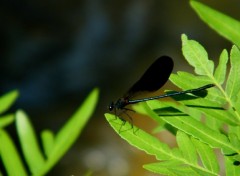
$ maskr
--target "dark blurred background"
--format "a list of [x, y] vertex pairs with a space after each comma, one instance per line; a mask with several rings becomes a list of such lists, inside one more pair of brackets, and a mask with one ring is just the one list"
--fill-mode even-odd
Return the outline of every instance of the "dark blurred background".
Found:
[[[0, 33], [0, 93], [3, 94], [13, 89], [19, 89], [20, 96], [15, 107], [24, 109], [29, 115], [34, 126], [38, 132], [47, 128], [51, 129], [55, 132], [60, 129], [81, 103], [88, 93], [95, 87], [100, 87], [100, 99], [96, 111], [77, 142], [48, 175], [78, 176], [90, 170], [94, 171], [94, 175], [102, 176], [153, 175], [142, 168], [142, 164], [156, 161], [153, 157], [149, 157], [144, 153], [130, 146], [119, 138], [106, 122], [103, 114], [108, 111], [106, 107], [110, 101], [117, 99], [130, 87], [156, 58], [162, 55], [168, 55], [174, 58], [175, 65], [174, 72], [181, 70], [192, 71], [192, 68], [188, 66], [181, 53], [181, 34], [185, 33], [192, 39], [199, 41], [207, 50], [211, 58], [218, 59], [220, 53], [224, 48], [231, 49], [231, 43], [222, 38], [202, 22], [191, 8], [187, 0], [180, 1], [176, 0], [166, 1], [152, 0], [126, 1], [92, 0], [79, 1], [75, 0], [63, 1], [45, 1], [39, 0], [31, 1], [1, 0], [0, 5], [0, 18], [1, 22]], [[235, 18], [240, 20], [240, 2], [236, 0], [206, 0], [202, 2]], [[147, 126], [149, 118], [135, 119], [133, 121], [149, 130], [153, 128], [152, 122]], [[174, 89], [173, 85], [169, 83], [163, 88]], [[161, 136], [161, 140], [172, 139], [168, 136]], [[168, 141], [169, 145], [174, 147], [174, 141]]]

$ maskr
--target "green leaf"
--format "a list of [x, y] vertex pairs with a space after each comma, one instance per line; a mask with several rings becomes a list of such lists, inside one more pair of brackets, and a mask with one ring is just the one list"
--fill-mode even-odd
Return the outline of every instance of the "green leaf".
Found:
[[233, 161], [228, 158], [230, 157], [224, 157], [225, 162], [226, 176], [239, 176], [240, 174], [240, 167], [238, 166], [233, 165]]
[[231, 52], [230, 59], [231, 63], [231, 67], [227, 82], [226, 87], [226, 93], [231, 101], [233, 102], [237, 100], [236, 99], [240, 89], [240, 80], [239, 82], [240, 75], [240, 71], [239, 67], [240, 63], [240, 53], [239, 49], [235, 46], [233, 46]]
[[240, 141], [237, 135], [237, 133], [231, 133], [229, 132], [228, 134], [230, 142], [232, 143], [232, 145], [239, 148], [240, 146]]
[[[224, 123], [218, 119], [216, 118], [206, 118], [205, 123], [208, 127], [216, 131], [221, 132], [221, 129]], [[218, 117], [217, 115], [216, 117]]]
[[192, 168], [198, 175], [203, 176], [218, 176], [218, 173], [210, 173], [212, 172], [208, 173], [207, 173], [199, 169], [193, 168], [192, 166]]
[[196, 76], [190, 73], [179, 71], [178, 70], [177, 74], [172, 73], [169, 78], [171, 81], [173, 83], [182, 89], [186, 90], [186, 89], [199, 87], [204, 85], [211, 84], [212, 82], [212, 80], [206, 76]]
[[229, 126], [229, 130], [228, 131], [229, 135], [231, 134], [235, 134], [240, 140], [240, 126]]
[[[58, 150], [63, 152], [67, 151], [65, 150], [70, 147], [77, 138], [90, 118], [94, 111], [96, 107], [99, 93], [98, 89], [94, 89], [88, 96], [82, 105], [77, 110], [73, 116], [71, 118], [64, 126], [56, 135], [56, 140], [54, 148], [54, 150]], [[62, 150], [64, 149], [65, 151]]]
[[174, 173], [169, 170], [166, 166], [168, 166], [169, 163], [165, 164], [167, 165], [161, 165], [166, 162], [158, 162], [160, 163], [156, 163], [146, 164], [142, 167], [149, 171], [153, 172], [154, 173], [165, 175], [172, 176], [176, 176]]
[[[192, 173], [192, 172], [196, 174], [196, 176], [198, 172], [203, 173], [205, 173], [205, 175], [216, 175], [216, 174], [206, 169], [199, 166], [197, 162], [193, 163], [191, 162], [196, 160], [194, 159], [184, 158], [184, 157], [179, 150], [180, 149], [175, 149], [171, 150], [167, 145], [161, 142], [155, 137], [151, 135], [140, 129], [136, 130], [135, 131], [136, 127], [131, 124], [127, 122], [123, 122], [120, 118], [116, 118], [116, 116], [114, 115], [109, 114], [105, 114], [106, 119], [113, 128], [120, 136], [131, 144], [139, 149], [144, 151], [148, 154], [153, 155], [159, 160], [169, 160], [173, 162], [172, 164], [176, 164], [176, 165], [169, 167], [155, 169], [157, 168], [149, 168], [153, 166], [151, 165], [150, 167], [146, 166], [149, 169], [156, 170], [153, 172], [157, 172], [162, 174], [171, 173], [178, 174], [182, 174], [187, 171]], [[180, 144], [182, 148], [181, 149], [184, 155], [187, 155], [185, 145], [190, 141], [181, 141]], [[179, 140], [183, 139], [187, 139], [181, 135], [180, 137], [179, 135]], [[180, 164], [181, 166], [178, 165]]]
[[[233, 110], [239, 107], [240, 106], [233, 101], [237, 100], [238, 95], [240, 95], [239, 90], [240, 88], [239, 81], [237, 81], [238, 76], [240, 71], [240, 69], [236, 69], [238, 68], [240, 59], [238, 59], [240, 54], [239, 50], [235, 46], [232, 48], [231, 55], [231, 65], [234, 65], [233, 69], [231, 66], [230, 74], [229, 74], [227, 83], [226, 92], [219, 83], [219, 82], [218, 78], [215, 78], [212, 73], [212, 66], [214, 65], [207, 61], [207, 57], [199, 57], [199, 63], [205, 63], [205, 66], [200, 64], [197, 67], [203, 71], [205, 67], [206, 72], [205, 76], [208, 76], [207, 81], [212, 80], [212, 83], [215, 84], [218, 89], [211, 92], [212, 89], [209, 89], [209, 94], [208, 99], [210, 99], [215, 102], [220, 102], [222, 107], [228, 108]], [[188, 40], [186, 36], [187, 35], [182, 35], [183, 51], [184, 54], [187, 60], [193, 60], [197, 59], [196, 55], [202, 55], [197, 53], [198, 50], [199, 52], [200, 53], [205, 53], [205, 51], [200, 49], [194, 49], [197, 48], [202, 48], [202, 46], [198, 43], [192, 40]], [[233, 121], [235, 121], [236, 122], [234, 123], [239, 125], [240, 121], [240, 114], [237, 112], [231, 112], [229, 113], [233, 113]], [[211, 68], [211, 71], [207, 72], [208, 69], [209, 71], [209, 64]], [[197, 74], [201, 74], [200, 70]], [[191, 85], [193, 83], [187, 82]], [[228, 116], [229, 119], [232, 116]], [[186, 53], [184, 50], [185, 47]]]
[[214, 77], [218, 83], [218, 84], [222, 85], [224, 83], [226, 76], [227, 66], [228, 58], [228, 54], [226, 50], [223, 50], [223, 51], [220, 56], [219, 63], [215, 71], [214, 76]]
[[211, 171], [215, 173], [219, 173], [219, 167], [216, 155], [215, 154], [213, 151], [213, 149], [208, 146], [209, 145], [203, 143], [196, 139], [192, 138], [192, 142], [193, 142], [201, 159], [202, 163], [204, 166], [205, 167]]
[[182, 36], [182, 48], [183, 54], [186, 59], [190, 65], [192, 65], [195, 69], [195, 73], [197, 73], [199, 75], [212, 76], [214, 67], [214, 62], [208, 59], [208, 55], [206, 51], [203, 47], [202, 45], [201, 45], [197, 42], [193, 40], [188, 40], [187, 36], [184, 33]]
[[[148, 104], [150, 108], [156, 107], [158, 103], [159, 104], [165, 104], [171, 107], [173, 107], [184, 113], [190, 115], [188, 116], [179, 116], [177, 115], [171, 118], [162, 118], [158, 116], [155, 112], [150, 109], [148, 109], [148, 111], [152, 111], [150, 116], [156, 116], [153, 118], [160, 118], [166, 122], [179, 129], [196, 138], [208, 144], [213, 147], [222, 149], [227, 153], [233, 153], [238, 151], [238, 149], [231, 145], [227, 137], [220, 133], [209, 128], [202, 123], [195, 119], [200, 119], [203, 115], [200, 111], [194, 108], [190, 108], [185, 106], [179, 102], [168, 102], [152, 101], [148, 101], [147, 104]], [[196, 117], [194, 118], [189, 118], [191, 117]]]
[[[231, 125], [237, 126], [235, 125], [240, 125], [240, 123], [238, 119], [235, 114], [235, 112], [233, 109], [229, 109], [225, 110], [226, 109], [222, 108], [222, 104], [227, 101], [221, 96], [221, 98], [217, 99], [220, 101], [216, 102], [213, 97], [215, 94], [216, 96], [215, 92], [217, 89], [213, 88], [209, 89], [208, 89], [208, 95], [206, 96], [207, 97], [194, 99], [194, 101], [186, 100], [182, 100], [181, 102], [187, 105], [190, 103], [189, 107], [193, 107], [198, 110], [200, 111], [208, 117], [209, 117], [207, 120], [209, 123], [210, 119], [209, 121], [210, 117], [212, 120], [211, 120], [213, 123], [213, 120], [218, 121], [216, 124], [221, 125], [220, 122], [223, 123], [225, 122]], [[220, 99], [223, 100], [221, 104], [218, 104], [221, 102]], [[211, 128], [213, 127], [211, 126], [210, 126]]]
[[196, 151], [193, 144], [189, 138], [186, 134], [180, 131], [178, 131], [177, 134], [176, 139], [177, 137], [177, 143], [182, 153], [184, 158], [189, 162], [195, 165], [197, 165], [197, 156]]
[[9, 176], [27, 176], [27, 173], [24, 167], [23, 163], [11, 138], [5, 131], [0, 129], [0, 157], [5, 167], [6, 171]]
[[19, 94], [17, 90], [13, 90], [15, 91], [12, 91], [0, 97], [0, 114], [1, 114], [8, 110], [10, 107], [15, 101]]
[[235, 108], [239, 113], [240, 111], [240, 92], [239, 90], [237, 97], [236, 103], [234, 104]]
[[44, 164], [45, 161], [40, 149], [35, 132], [27, 116], [22, 110], [18, 110], [16, 113], [16, 125], [18, 134], [20, 141], [21, 146], [24, 156], [25, 159], [28, 165], [31, 172], [32, 173], [34, 174], [38, 172]]
[[12, 114], [7, 114], [9, 115], [1, 116], [0, 119], [0, 128], [4, 128], [4, 127], [9, 125], [10, 124], [14, 121], [14, 115]]
[[[204, 98], [211, 101], [211, 105], [212, 104], [214, 100], [215, 104], [218, 103], [219, 106], [226, 104], [226, 97], [224, 97], [222, 91], [216, 88], [222, 85], [218, 85], [216, 80], [212, 77], [214, 76], [209, 77], [205, 76], [196, 76], [192, 74], [184, 72], [180, 72], [180, 71], [176, 73], [178, 74], [171, 74], [170, 78], [171, 82], [178, 86], [179, 87], [184, 90], [191, 89], [203, 86], [209, 84], [216, 83], [216, 86], [211, 88], [207, 90], [208, 95]], [[196, 102], [196, 104], [199, 99], [197, 99]], [[192, 102], [195, 103], [195, 102], [196, 101]]]
[[195, 172], [195, 171], [191, 169], [191, 167], [184, 165], [180, 162], [170, 160], [172, 161], [163, 161], [163, 162], [147, 164], [143, 166], [146, 169], [152, 172], [165, 175], [180, 176], [192, 175], [201, 176]]
[[44, 152], [47, 157], [49, 157], [49, 155], [51, 152], [54, 145], [54, 135], [52, 131], [48, 130], [44, 130], [43, 132], [42, 130], [41, 137], [43, 146]]
[[[98, 89], [94, 89], [88, 96], [83, 103], [77, 110], [75, 113], [56, 135], [55, 139], [53, 140], [52, 134], [44, 134], [47, 136], [43, 137], [46, 152], [48, 153], [48, 159], [45, 164], [37, 174], [39, 175], [43, 175], [61, 158], [73, 144], [81, 133], [84, 127], [92, 115], [96, 107], [99, 93]], [[51, 143], [54, 142], [54, 144]]]
[[213, 29], [222, 36], [239, 46], [240, 46], [240, 32], [239, 34], [240, 28], [240, 22], [224, 14], [205, 5], [204, 5], [198, 1], [190, 1], [190, 3], [192, 7], [197, 13], [202, 20], [206, 23]]
[[135, 131], [136, 127], [133, 127], [130, 123], [126, 122], [126, 123], [121, 120], [118, 118], [116, 119], [115, 115], [107, 114], [105, 114], [106, 119], [113, 128], [122, 138], [126, 140], [132, 145], [144, 151], [149, 154], [154, 155], [157, 159], [161, 160], [165, 160], [173, 157], [173, 155], [170, 149], [166, 144], [162, 143], [156, 138], [152, 136], [140, 129], [136, 130]]

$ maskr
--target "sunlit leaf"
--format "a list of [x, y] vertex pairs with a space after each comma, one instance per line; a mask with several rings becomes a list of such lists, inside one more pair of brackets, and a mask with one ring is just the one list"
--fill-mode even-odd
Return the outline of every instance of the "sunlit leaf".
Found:
[[10, 124], [14, 121], [14, 115], [13, 114], [10, 114], [2, 116], [0, 118], [0, 128], [2, 128], [9, 125]]
[[205, 167], [211, 171], [215, 173], [219, 173], [219, 166], [216, 155], [215, 154], [212, 148], [206, 144], [203, 143], [198, 140], [197, 140], [194, 138], [192, 138], [192, 140], [199, 155], [201, 159], [201, 161], [204, 166]]
[[52, 131], [48, 130], [44, 130], [41, 134], [41, 137], [43, 145], [44, 152], [47, 157], [48, 157], [52, 150], [54, 145], [54, 135]]
[[12, 91], [0, 97], [0, 114], [1, 114], [8, 110], [13, 103], [14, 103], [16, 99], [19, 95], [19, 92], [17, 90], [13, 90], [15, 91]]
[[182, 48], [183, 54], [186, 59], [190, 65], [192, 65], [195, 69], [195, 73], [202, 75], [209, 76], [213, 74], [214, 65], [213, 61], [212, 61], [208, 59], [208, 55], [206, 51], [203, 47], [202, 45], [201, 45], [197, 42], [193, 40], [188, 40], [187, 36], [183, 34], [182, 37]]
[[240, 63], [240, 53], [239, 49], [235, 46], [234, 45], [231, 51], [230, 57], [231, 67], [227, 82], [226, 87], [226, 93], [228, 96], [233, 102], [236, 101], [237, 96], [240, 89], [240, 80], [239, 82], [240, 76], [240, 71], [239, 67]]
[[193, 8], [197, 13], [202, 20], [206, 23], [213, 29], [222, 36], [239, 46], [240, 46], [240, 35], [239, 30], [240, 32], [240, 22], [224, 14], [205, 5], [199, 2], [194, 0], [195, 1], [190, 1], [190, 3]]
[[226, 76], [227, 66], [228, 58], [228, 54], [226, 50], [223, 50], [223, 51], [220, 56], [219, 63], [219, 64], [216, 68], [214, 75], [215, 78], [218, 83], [219, 85], [220, 83], [220, 85], [224, 83]]
[[177, 138], [177, 142], [178, 146], [181, 151], [183, 155], [184, 159], [188, 160], [189, 162], [196, 165], [198, 161], [197, 160], [197, 154], [194, 146], [189, 137], [184, 133], [180, 131], [178, 131], [176, 138]]
[[45, 164], [37, 174], [40, 175], [44, 175], [67, 151], [73, 144], [81, 133], [86, 124], [92, 115], [94, 111], [97, 104], [98, 96], [99, 92], [98, 89], [94, 89], [88, 96], [72, 117], [69, 120], [60, 130], [54, 137], [52, 133], [48, 131], [44, 131], [42, 138], [44, 145], [44, 149], [47, 155], [48, 155], [48, 159]]
[[240, 174], [240, 167], [235, 165], [233, 165], [233, 161], [228, 158], [230, 157], [224, 157], [226, 172], [226, 176], [239, 176]]
[[33, 174], [37, 173], [39, 170], [44, 164], [44, 158], [40, 149], [40, 147], [37, 141], [37, 138], [33, 127], [26, 114], [22, 110], [18, 110], [16, 114], [16, 122], [17, 130], [20, 141], [21, 146], [24, 156], [25, 159], [29, 167], [29, 168]]
[[24, 167], [24, 165], [14, 144], [10, 136], [5, 131], [0, 129], [0, 157], [5, 167], [6, 171], [9, 176], [27, 176], [27, 173]]

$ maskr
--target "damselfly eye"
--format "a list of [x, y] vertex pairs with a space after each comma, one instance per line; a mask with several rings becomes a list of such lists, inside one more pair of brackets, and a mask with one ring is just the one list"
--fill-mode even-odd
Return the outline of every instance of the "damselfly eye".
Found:
[[109, 111], [112, 111], [114, 108], [114, 102], [111, 102], [109, 106], [108, 107]]

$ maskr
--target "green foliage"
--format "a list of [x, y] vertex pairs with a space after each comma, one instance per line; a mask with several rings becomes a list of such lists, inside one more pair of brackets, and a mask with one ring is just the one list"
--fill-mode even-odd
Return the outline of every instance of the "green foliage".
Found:
[[[98, 90], [94, 89], [87, 98], [70, 119], [60, 130], [57, 134], [53, 134], [53, 132], [49, 130], [44, 130], [41, 134], [41, 143], [44, 151], [42, 152], [35, 133], [34, 128], [25, 112], [22, 110], [18, 110], [15, 117], [17, 132], [19, 138], [24, 159], [32, 175], [45, 175], [59, 160], [69, 149], [76, 140], [80, 134], [95, 109], [98, 97]], [[22, 176], [29, 175], [27, 172], [22, 159], [19, 154], [12, 139], [6, 131], [2, 128], [0, 128], [0, 156], [2, 161], [9, 176]], [[16, 92], [11, 92], [4, 96], [0, 99], [0, 103], [4, 103], [4, 112], [9, 108], [16, 98], [17, 94]], [[2, 127], [10, 124], [6, 123], [0, 127]], [[9, 120], [1, 120], [0, 122], [4, 122]], [[12, 121], [10, 122], [14, 121], [14, 117]]]
[[215, 84], [215, 87], [208, 89], [206, 97], [200, 97], [192, 94], [172, 98], [180, 101], [165, 101], [154, 100], [132, 106], [136, 112], [146, 115], [152, 118], [158, 123], [158, 128], [162, 131], [169, 131], [175, 135], [178, 147], [172, 149], [166, 144], [162, 142], [157, 138], [136, 127], [132, 128], [131, 124], [127, 123], [123, 125], [122, 119], [116, 119], [115, 115], [106, 114], [106, 117], [110, 124], [118, 134], [132, 145], [144, 151], [148, 154], [155, 156], [158, 162], [144, 165], [145, 169], [159, 174], [168, 175], [220, 175], [220, 165], [214, 149], [220, 149], [223, 158], [225, 163], [225, 175], [240, 175], [240, 167], [233, 164], [237, 161], [240, 161], [240, 85], [239, 77], [240, 73], [240, 50], [235, 46], [233, 46], [230, 53], [230, 70], [227, 76], [227, 72], [228, 52], [225, 50], [221, 53], [218, 65], [214, 67], [214, 62], [208, 59], [207, 51], [197, 42], [193, 40], [189, 40], [186, 35], [182, 34], [182, 48], [183, 54], [189, 64], [194, 67], [196, 75], [184, 72], [177, 72], [177, 74], [171, 74], [170, 79], [175, 85], [184, 90], [200, 87], [207, 84]]
[[192, 0], [190, 3], [193, 9], [196, 11], [200, 18], [214, 30], [222, 36], [238, 46], [240, 46], [240, 32], [239, 34], [240, 28], [240, 22], [224, 14], [205, 5], [204, 5], [198, 1]]
[[14, 120], [14, 115], [12, 114], [1, 115], [4, 113], [8, 110], [15, 101], [19, 94], [17, 90], [13, 90], [15, 91], [12, 91], [0, 97], [0, 116], [1, 114], [0, 119], [0, 129], [5, 127], [6, 126], [7, 126], [13, 122]]

